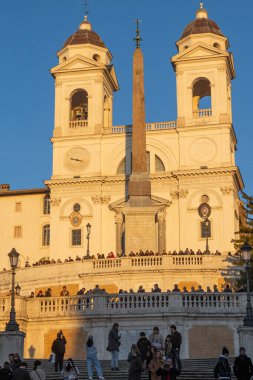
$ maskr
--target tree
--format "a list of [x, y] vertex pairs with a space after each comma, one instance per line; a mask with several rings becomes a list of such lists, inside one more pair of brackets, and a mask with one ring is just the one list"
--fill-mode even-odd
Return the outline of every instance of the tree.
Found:
[[[246, 193], [242, 192], [242, 196], [243, 198], [241, 214], [240, 219], [240, 228], [238, 232], [235, 233], [239, 235], [238, 239], [233, 240], [234, 245], [238, 252], [246, 240], [252, 247], [253, 245], [253, 197], [246, 194]], [[236, 285], [238, 289], [246, 286], [246, 275], [245, 270], [241, 270], [239, 269], [245, 265], [245, 263], [239, 253], [233, 257], [233, 263], [239, 271], [240, 275], [236, 281]], [[253, 291], [253, 256], [250, 263], [250, 272], [249, 270], [250, 278], [250, 290]]]

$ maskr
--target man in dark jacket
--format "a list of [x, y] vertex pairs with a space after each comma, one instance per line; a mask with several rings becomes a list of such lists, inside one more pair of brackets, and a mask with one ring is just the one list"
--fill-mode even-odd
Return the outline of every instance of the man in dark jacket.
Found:
[[27, 370], [27, 363], [23, 362], [21, 362], [19, 368], [13, 373], [12, 378], [14, 380], [31, 380], [30, 376]]
[[148, 358], [151, 346], [151, 345], [150, 341], [146, 338], [145, 333], [146, 332], [141, 332], [140, 335], [140, 337], [137, 343], [137, 347], [138, 347], [141, 358], [143, 362], [143, 368], [147, 367], [146, 366], [146, 362]]
[[55, 355], [55, 372], [58, 372], [58, 367], [60, 372], [61, 372], [63, 368], [63, 364], [64, 356], [66, 350], [66, 346], [65, 348], [67, 342], [63, 334], [62, 330], [61, 329], [59, 333], [57, 333], [57, 337], [53, 342], [51, 349], [51, 350]]
[[230, 380], [231, 378], [231, 374], [230, 365], [228, 359], [229, 352], [227, 348], [225, 347], [223, 347], [222, 351], [222, 355], [219, 356], [218, 361], [214, 369], [214, 375], [215, 379], [219, 379], [221, 378], [224, 380]]
[[12, 379], [12, 375], [13, 371], [11, 370], [10, 363], [8, 362], [4, 362], [3, 368], [0, 368], [0, 380], [10, 380]]
[[156, 373], [157, 376], [161, 376], [161, 380], [166, 380], [168, 379], [173, 380], [177, 380], [176, 378], [180, 373], [178, 369], [173, 365], [173, 363], [172, 359], [168, 358], [170, 359], [166, 359], [164, 365], [159, 368]]
[[118, 366], [119, 354], [119, 347], [121, 343], [120, 340], [121, 336], [120, 336], [118, 331], [119, 327], [119, 325], [118, 323], [114, 323], [112, 328], [109, 333], [108, 338], [108, 343], [107, 350], [111, 352], [111, 370], [119, 370]]
[[235, 374], [238, 380], [250, 380], [251, 376], [253, 376], [253, 367], [251, 359], [246, 355], [246, 351], [244, 347], [241, 347], [240, 349], [240, 353], [238, 357], [235, 360], [233, 368]]
[[171, 343], [172, 347], [171, 351], [172, 353], [174, 362], [178, 365], [179, 371], [181, 371], [182, 365], [181, 366], [180, 354], [180, 350], [182, 342], [182, 338], [181, 333], [178, 332], [176, 327], [175, 325], [171, 325], [170, 327], [171, 331]]

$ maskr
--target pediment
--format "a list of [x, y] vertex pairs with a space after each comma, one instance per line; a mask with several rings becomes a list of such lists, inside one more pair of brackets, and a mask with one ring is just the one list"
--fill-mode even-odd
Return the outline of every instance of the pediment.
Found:
[[198, 43], [191, 46], [191, 47], [184, 50], [173, 57], [172, 60], [173, 62], [176, 61], [187, 59], [196, 58], [206, 57], [223, 56], [227, 56], [230, 54], [229, 53], [225, 51], [221, 51], [221, 50], [207, 44], [203, 43]]
[[81, 55], [76, 55], [70, 59], [58, 65], [51, 69], [51, 73], [53, 74], [59, 72], [78, 71], [78, 70], [93, 69], [100, 68], [98, 69], [104, 68], [104, 65], [100, 63], [85, 57], [79, 56]]
[[[150, 199], [151, 201], [150, 207], [151, 206], [158, 209], [168, 207], [173, 203], [167, 199], [155, 196], [152, 195]], [[129, 207], [129, 199], [126, 197], [114, 202], [109, 205], [110, 210], [118, 211], [121, 210], [126, 207]]]

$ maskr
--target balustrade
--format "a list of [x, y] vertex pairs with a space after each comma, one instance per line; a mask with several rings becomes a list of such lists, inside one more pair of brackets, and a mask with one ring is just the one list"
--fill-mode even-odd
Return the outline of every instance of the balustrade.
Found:
[[203, 264], [203, 260], [202, 257], [190, 256], [179, 256], [177, 257], [173, 257], [173, 265], [180, 265], [178, 266], [184, 265], [188, 266], [197, 265], [201, 265]]
[[[98, 315], [105, 316], [109, 314], [137, 313], [138, 314], [145, 313], [146, 317], [150, 313], [178, 313], [183, 315], [198, 314], [200, 318], [205, 315], [229, 314], [234, 315], [244, 316], [246, 312], [246, 294], [242, 293], [154, 293], [141, 293], [115, 294], [97, 293], [81, 296], [41, 298], [32, 298], [18, 297], [16, 300], [16, 310], [18, 319], [42, 319], [73, 316], [71, 317], [82, 317]], [[6, 298], [0, 298], [0, 318], [7, 319], [10, 311], [10, 297]]]
[[212, 117], [212, 109], [201, 109], [195, 112], [194, 113], [194, 117], [196, 118], [211, 117]]
[[74, 129], [88, 127], [88, 121], [86, 120], [77, 120], [73, 121], [70, 121], [69, 124], [69, 128]]
[[[147, 123], [146, 126], [146, 131], [169, 130], [172, 129], [176, 129], [177, 125], [177, 122], [175, 121], [167, 121], [169, 122], [151, 123]], [[126, 133], [132, 133], [132, 125], [125, 125], [121, 126], [113, 126], [112, 128], [112, 132], [113, 134]]]

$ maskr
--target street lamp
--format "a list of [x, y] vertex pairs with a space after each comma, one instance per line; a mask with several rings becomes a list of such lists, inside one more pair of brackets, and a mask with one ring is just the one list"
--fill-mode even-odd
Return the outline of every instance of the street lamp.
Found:
[[249, 263], [250, 263], [252, 252], [252, 246], [248, 244], [247, 240], [241, 248], [241, 252], [244, 262], [245, 260], [246, 266], [245, 265], [246, 272], [246, 276], [247, 296], [246, 316], [244, 319], [244, 326], [253, 326], [253, 314], [251, 302], [250, 287], [249, 275], [250, 267]]
[[90, 258], [90, 255], [89, 242], [91, 230], [91, 226], [89, 223], [86, 225], [87, 233], [87, 252], [86, 257], [89, 258]]
[[21, 288], [19, 284], [18, 283], [15, 287], [15, 294], [19, 296], [21, 291]]
[[210, 252], [209, 247], [209, 243], [208, 239], [210, 236], [210, 221], [207, 217], [204, 221], [205, 228], [206, 244], [206, 249], [205, 253], [209, 254]]
[[[19, 326], [16, 321], [15, 302], [15, 294], [14, 290], [15, 286], [15, 270], [17, 267], [19, 258], [19, 254], [14, 247], [8, 255], [10, 260], [10, 264], [12, 271], [12, 285], [11, 300], [11, 304], [10, 319], [8, 323], [6, 325], [5, 331], [19, 331]], [[19, 291], [21, 289], [18, 285], [16, 288], [19, 287]]]

